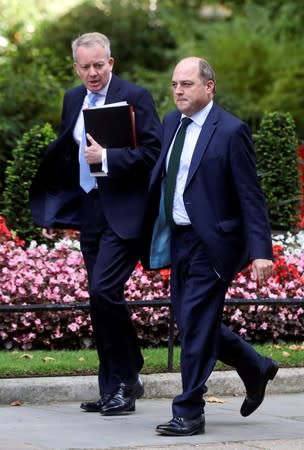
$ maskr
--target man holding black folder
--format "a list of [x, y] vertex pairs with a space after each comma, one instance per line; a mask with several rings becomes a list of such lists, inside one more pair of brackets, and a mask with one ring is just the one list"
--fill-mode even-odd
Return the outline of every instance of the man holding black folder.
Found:
[[[124, 296], [124, 286], [139, 260], [140, 246], [139, 242], [142, 232], [144, 210], [146, 206], [149, 176], [160, 152], [160, 124], [151, 95], [148, 90], [120, 78], [112, 73], [114, 62], [110, 52], [110, 42], [105, 35], [94, 32], [82, 35], [73, 41], [72, 46], [75, 70], [83, 84], [68, 91], [64, 96], [61, 125], [58, 138], [50, 144], [42, 160], [30, 190], [31, 208], [34, 220], [41, 226], [48, 229], [57, 228], [80, 229], [80, 244], [88, 274], [92, 324], [100, 363], [99, 378], [100, 399], [95, 402], [86, 402], [81, 404], [82, 409], [89, 412], [99, 412], [106, 416], [135, 411], [135, 401], [144, 394], [144, 387], [138, 375], [143, 365], [143, 359]], [[137, 141], [122, 146], [100, 145], [96, 136], [85, 134], [83, 110], [89, 107], [101, 107], [110, 103], [113, 110], [122, 103], [134, 108], [135, 134]], [[99, 164], [101, 176], [95, 177], [90, 174], [89, 164]], [[116, 135], [120, 130], [119, 118], [116, 123]]]

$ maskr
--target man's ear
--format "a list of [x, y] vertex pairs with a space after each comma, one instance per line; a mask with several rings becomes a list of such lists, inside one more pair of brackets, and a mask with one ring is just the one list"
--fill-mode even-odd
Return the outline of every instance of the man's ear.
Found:
[[77, 64], [75, 61], [73, 64], [73, 68], [77, 75], [80, 75], [78, 73]]
[[215, 84], [213, 80], [208, 80], [207, 84], [207, 88], [208, 92], [212, 92], [214, 90], [215, 86]]
[[115, 61], [113, 57], [110, 57], [108, 61], [108, 62], [111, 67], [111, 72], [114, 66]]

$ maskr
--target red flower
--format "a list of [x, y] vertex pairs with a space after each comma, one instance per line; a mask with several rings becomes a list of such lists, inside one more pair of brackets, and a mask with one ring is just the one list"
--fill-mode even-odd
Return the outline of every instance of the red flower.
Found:
[[7, 227], [6, 222], [3, 216], [0, 216], [0, 240], [2, 241], [11, 240], [12, 238], [12, 234], [10, 231]]
[[277, 256], [283, 255], [284, 251], [284, 249], [283, 245], [275, 244], [273, 246], [273, 251], [274, 257], [279, 257]]
[[11, 240], [12, 240], [19, 246], [23, 246], [25, 242], [25, 241], [21, 239], [16, 235], [9, 230], [6, 224], [6, 221], [4, 217], [0, 215], [0, 244], [1, 242], [5, 242]]
[[165, 282], [170, 279], [170, 275], [171, 273], [170, 269], [161, 269], [159, 272], [163, 281], [165, 281]]

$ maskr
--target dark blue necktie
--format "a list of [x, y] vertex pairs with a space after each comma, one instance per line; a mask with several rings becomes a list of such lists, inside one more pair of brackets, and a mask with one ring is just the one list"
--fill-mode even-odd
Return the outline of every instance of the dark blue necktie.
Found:
[[170, 157], [168, 167], [166, 178], [165, 186], [164, 207], [165, 205], [166, 219], [168, 224], [171, 228], [175, 228], [175, 223], [173, 219], [173, 204], [176, 182], [177, 175], [180, 163], [181, 154], [183, 149], [187, 126], [193, 121], [189, 117], [184, 117], [175, 138]]

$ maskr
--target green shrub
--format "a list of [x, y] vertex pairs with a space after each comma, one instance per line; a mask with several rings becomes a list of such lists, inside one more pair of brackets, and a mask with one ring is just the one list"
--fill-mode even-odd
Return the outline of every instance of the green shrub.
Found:
[[1, 66], [0, 77], [0, 84], [6, 87], [0, 90], [0, 133], [1, 137], [0, 148], [0, 194], [3, 190], [3, 185], [5, 181], [5, 171], [7, 162], [12, 159], [12, 151], [25, 132], [36, 125], [42, 126], [46, 122], [50, 123], [53, 127], [57, 126], [60, 118], [60, 108], [62, 101], [63, 91], [60, 87], [60, 80], [50, 75], [46, 66], [33, 63], [31, 65], [15, 67], [9, 63]]
[[12, 158], [8, 163], [5, 174], [6, 180], [1, 206], [1, 214], [5, 216], [8, 226], [17, 233], [20, 238], [27, 241], [36, 240], [41, 240], [41, 228], [36, 227], [32, 219], [29, 207], [29, 191], [30, 185], [38, 167], [41, 156], [47, 146], [55, 137], [55, 133], [51, 125], [47, 123], [43, 126], [36, 125], [23, 135], [22, 139], [18, 141], [16, 146], [12, 152]]
[[258, 131], [254, 136], [256, 146], [258, 171], [261, 177], [261, 185], [265, 193], [266, 199], [268, 205], [271, 225], [272, 229], [277, 230], [290, 230], [295, 229], [298, 219], [298, 214], [300, 195], [300, 185], [297, 155], [297, 138], [295, 130], [295, 123], [290, 113], [276, 112], [265, 113], [262, 119]]

